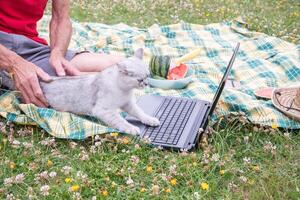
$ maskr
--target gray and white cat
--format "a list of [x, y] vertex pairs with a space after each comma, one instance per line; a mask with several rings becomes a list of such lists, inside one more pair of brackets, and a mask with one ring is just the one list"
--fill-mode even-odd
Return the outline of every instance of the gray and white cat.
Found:
[[144, 124], [152, 126], [157, 126], [160, 124], [159, 120], [144, 113], [137, 105], [133, 93], [133, 88], [144, 88], [147, 84], [147, 79], [150, 73], [148, 67], [142, 60], [143, 54], [143, 49], [138, 49], [135, 53], [133, 57], [128, 58], [113, 66], [108, 68], [101, 72], [73, 77], [56, 77], [52, 82], [48, 83], [41, 82], [41, 87], [50, 106], [59, 111], [65, 111], [77, 114], [81, 114], [93, 116], [101, 120], [110, 127], [115, 128], [122, 132], [136, 135], [140, 132], [139, 128], [129, 123], [123, 118], [120, 116], [119, 109], [123, 110], [138, 119]]

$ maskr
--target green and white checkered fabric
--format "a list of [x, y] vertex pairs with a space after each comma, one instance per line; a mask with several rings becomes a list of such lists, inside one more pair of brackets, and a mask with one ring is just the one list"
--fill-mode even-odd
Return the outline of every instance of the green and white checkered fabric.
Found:
[[[134, 91], [137, 97], [147, 93], [162, 95], [202, 99], [211, 101], [214, 95], [235, 47], [237, 42], [242, 43], [230, 76], [241, 83], [241, 89], [225, 89], [214, 114], [214, 118], [234, 113], [243, 112], [252, 123], [266, 125], [275, 125], [279, 127], [295, 129], [300, 128], [300, 124], [290, 119], [274, 108], [271, 102], [258, 99], [254, 96], [254, 91], [259, 88], [268, 87], [279, 87], [293, 85], [300, 81], [300, 45], [295, 45], [274, 37], [269, 36], [262, 33], [252, 32], [246, 29], [247, 24], [239, 18], [230, 22], [202, 25], [182, 23], [165, 26], [154, 25], [145, 30], [123, 24], [107, 25], [96, 23], [83, 23], [73, 22], [73, 35], [70, 48], [77, 50], [88, 50], [94, 52], [103, 52], [111, 54], [130, 56], [138, 47], [144, 47], [145, 62], [149, 62], [152, 55], [169, 55], [175, 58], [186, 54], [197, 48], [201, 48], [204, 52], [187, 64], [195, 70], [194, 81], [187, 88], [179, 90], [164, 90], [156, 88], [149, 88]], [[23, 124], [36, 124], [55, 137], [75, 139], [83, 139], [89, 136], [116, 131], [100, 124], [97, 120], [57, 111], [50, 109], [38, 108], [32, 105], [19, 104], [13, 92], [4, 94], [0, 98], [0, 114], [9, 120]], [[49, 17], [45, 17], [39, 24], [39, 29], [42, 36], [48, 38], [48, 30]]]

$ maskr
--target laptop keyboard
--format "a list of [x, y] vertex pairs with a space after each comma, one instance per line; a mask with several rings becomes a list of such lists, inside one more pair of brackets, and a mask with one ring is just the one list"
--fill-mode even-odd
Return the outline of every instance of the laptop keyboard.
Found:
[[172, 98], [166, 98], [162, 104], [158, 111], [155, 115], [160, 121], [161, 125], [157, 127], [147, 127], [145, 131], [144, 137], [149, 138], [151, 142], [166, 144], [176, 145], [178, 142], [183, 132], [184, 128], [187, 123], [192, 112], [197, 102], [189, 100]]

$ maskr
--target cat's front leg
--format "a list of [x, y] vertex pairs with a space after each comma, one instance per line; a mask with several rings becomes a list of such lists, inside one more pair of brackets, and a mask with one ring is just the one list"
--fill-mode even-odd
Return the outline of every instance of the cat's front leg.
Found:
[[100, 109], [98, 108], [97, 110], [93, 111], [94, 116], [98, 118], [104, 122], [104, 123], [110, 127], [115, 128], [122, 132], [127, 133], [134, 135], [138, 135], [140, 133], [140, 129], [137, 127], [129, 123], [123, 118], [120, 115], [117, 111], [113, 110], [108, 110]]
[[140, 108], [139, 108], [137, 104], [136, 104], [133, 100], [129, 102], [131, 103], [126, 104], [122, 109], [132, 116], [137, 118], [139, 120], [144, 124], [151, 126], [159, 126], [160, 124], [159, 120], [156, 118], [148, 115]]

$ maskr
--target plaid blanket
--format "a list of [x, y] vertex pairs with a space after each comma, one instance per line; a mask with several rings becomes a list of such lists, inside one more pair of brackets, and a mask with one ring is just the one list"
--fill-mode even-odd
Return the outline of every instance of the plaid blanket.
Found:
[[[125, 24], [109, 25], [94, 23], [83, 23], [73, 22], [74, 31], [70, 48], [77, 50], [88, 50], [94, 52], [100, 51], [111, 54], [130, 56], [134, 50], [140, 47], [144, 47], [145, 59], [148, 63], [152, 55], [169, 55], [175, 58], [186, 54], [197, 48], [201, 48], [203, 50], [201, 55], [187, 63], [195, 71], [193, 83], [189, 84], [187, 88], [179, 90], [164, 90], [156, 88], [147, 88], [143, 90], [136, 90], [134, 95], [139, 96], [149, 93], [162, 95], [212, 100], [237, 42], [242, 43], [230, 76], [242, 84], [241, 89], [225, 89], [212, 119], [232, 113], [244, 113], [252, 123], [264, 125], [275, 125], [279, 127], [296, 129], [300, 128], [300, 124], [288, 118], [273, 107], [272, 102], [258, 99], [254, 96], [254, 90], [265, 87], [278, 87], [295, 84], [300, 78], [300, 45], [295, 45], [274, 37], [269, 36], [262, 33], [252, 32], [247, 29], [247, 25], [240, 17], [233, 21], [206, 25], [182, 23], [164, 26], [154, 25], [146, 29], [131, 27]], [[33, 105], [20, 104], [14, 92], [8, 92], [0, 96], [0, 115], [11, 121], [22, 124], [34, 124], [39, 126], [55, 137], [61, 138], [82, 139], [93, 135], [116, 131], [105, 126], [95, 119], [63, 112], [58, 112], [52, 109], [39, 108]], [[39, 24], [39, 29], [42, 36], [48, 38], [48, 29], [49, 17], [46, 16]]]

